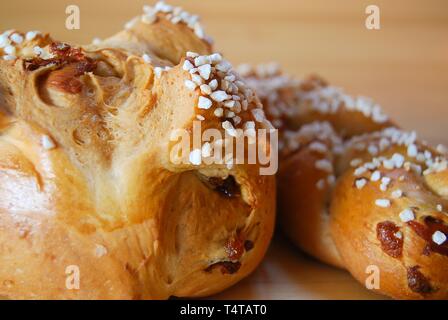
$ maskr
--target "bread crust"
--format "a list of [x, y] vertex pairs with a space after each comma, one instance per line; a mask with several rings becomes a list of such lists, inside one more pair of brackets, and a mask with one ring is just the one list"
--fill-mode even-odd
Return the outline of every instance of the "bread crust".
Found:
[[[279, 211], [283, 213], [278, 217], [283, 230], [293, 243], [300, 247], [307, 253], [326, 263], [330, 264], [337, 267], [343, 268], [343, 264], [329, 231], [330, 216], [329, 214], [330, 186], [326, 186], [311, 193], [310, 190], [314, 190], [318, 181], [327, 179], [327, 174], [315, 168], [315, 162], [325, 158], [320, 154], [304, 148], [282, 160], [280, 164], [280, 168], [278, 176], [278, 203]], [[303, 228], [298, 229], [298, 226], [307, 226]], [[330, 145], [331, 141], [325, 141]]]
[[[193, 122], [202, 113], [202, 128], [214, 128], [222, 132], [221, 120], [213, 117], [213, 110], [198, 109], [199, 89], [191, 91], [184, 84], [192, 75], [183, 68], [187, 51], [196, 52], [198, 56], [211, 54], [211, 44], [197, 36], [197, 26], [194, 31], [184, 23], [171, 23], [164, 12], [159, 12], [152, 23], [144, 23], [138, 19], [125, 30], [102, 42], [78, 48], [55, 41], [47, 35], [39, 35], [18, 45], [16, 60], [0, 60], [0, 92], [2, 112], [0, 119], [0, 295], [13, 299], [166, 299], [171, 296], [186, 297], [201, 297], [216, 293], [236, 283], [254, 270], [264, 256], [273, 232], [275, 207], [275, 177], [259, 175], [259, 165], [200, 165], [172, 163], [170, 133], [176, 129], [192, 130]], [[238, 192], [230, 196], [212, 188], [204, 180], [213, 178], [231, 180]], [[241, 115], [242, 121], [254, 120], [251, 110], [261, 105], [254, 95]], [[79, 271], [79, 288], [72, 288], [73, 266]], [[38, 46], [42, 51], [38, 56], [28, 55], [29, 49]]]

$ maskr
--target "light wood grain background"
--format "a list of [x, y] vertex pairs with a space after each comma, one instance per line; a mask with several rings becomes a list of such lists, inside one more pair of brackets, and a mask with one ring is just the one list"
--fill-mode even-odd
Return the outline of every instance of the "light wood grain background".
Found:
[[[448, 113], [448, 0], [340, 0], [336, 1], [316, 0], [174, 0], [169, 3], [180, 4], [190, 12], [199, 13], [208, 33], [215, 38], [217, 50], [223, 51], [233, 63], [279, 61], [287, 71], [298, 76], [317, 71], [333, 83], [343, 87], [350, 92], [373, 96], [405, 128], [418, 130], [423, 137], [431, 141], [448, 143], [448, 137], [445, 133]], [[15, 0], [0, 2], [0, 29], [16, 28], [24, 30], [36, 29], [51, 32], [56, 38], [70, 42], [87, 43], [95, 36], [105, 37], [121, 29], [126, 21], [141, 11], [142, 4], [150, 2], [136, 0]], [[81, 10], [81, 31], [70, 31], [65, 29], [65, 7], [70, 4], [78, 4]], [[370, 31], [365, 28], [365, 9], [368, 4], [377, 4], [381, 10], [381, 31]]]
[[[374, 97], [394, 119], [407, 129], [416, 129], [422, 137], [434, 143], [448, 143], [448, 0], [335, 0], [174, 0], [169, 2], [180, 5], [189, 11], [200, 14], [207, 33], [215, 38], [217, 50], [221, 51], [234, 63], [279, 61], [289, 73], [300, 76], [316, 72], [350, 92]], [[76, 43], [90, 42], [93, 37], [105, 37], [121, 29], [124, 23], [140, 12], [144, 1], [94, 0], [14, 0], [0, 2], [0, 28], [49, 31], [58, 39]], [[370, 298], [377, 296], [368, 293], [345, 273], [319, 264], [297, 253], [297, 251], [280, 239], [274, 242], [267, 259], [254, 275], [218, 297], [225, 298]], [[81, 31], [70, 31], [65, 29], [65, 7], [70, 4], [80, 5], [81, 13]], [[365, 9], [368, 4], [377, 4], [381, 10], [381, 31], [370, 31], [365, 28]]]

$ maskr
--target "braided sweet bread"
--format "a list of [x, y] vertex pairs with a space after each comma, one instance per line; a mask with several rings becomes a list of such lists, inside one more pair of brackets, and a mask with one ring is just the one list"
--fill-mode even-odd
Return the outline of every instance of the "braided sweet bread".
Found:
[[245, 66], [238, 68], [251, 86], [255, 88], [265, 106], [268, 118], [281, 130], [280, 168], [278, 176], [279, 218], [283, 229], [292, 241], [308, 253], [325, 262], [348, 270], [364, 285], [372, 267], [377, 267], [380, 281], [372, 290], [399, 299], [448, 299], [448, 216], [445, 210], [448, 206], [448, 171], [444, 148], [440, 145], [436, 150], [416, 138], [415, 132], [405, 132], [396, 127], [370, 98], [347, 96], [342, 90], [328, 85], [324, 80], [314, 76], [301, 81], [283, 75], [275, 65], [263, 65], [256, 68]]
[[[232, 164], [232, 158], [217, 164], [206, 165], [200, 160], [210, 155], [210, 144], [188, 155], [188, 163], [174, 163], [169, 155], [174, 146], [170, 136], [175, 129], [191, 130], [194, 121], [201, 121], [202, 129], [211, 128], [231, 134], [238, 128], [249, 127], [253, 129], [268, 127], [259, 100], [219, 54], [212, 54], [211, 45], [196, 17], [160, 2], [156, 7], [145, 7], [145, 13], [127, 24], [125, 30], [110, 38], [84, 47], [74, 47], [37, 32], [8, 31], [0, 36], [0, 129], [0, 295], [15, 299], [165, 299], [171, 296], [199, 297], [212, 294], [230, 286], [249, 274], [263, 258], [273, 231], [275, 200], [275, 179], [271, 176], [259, 176], [259, 165]], [[79, 287], [67, 287], [68, 273], [73, 267], [79, 271]]]

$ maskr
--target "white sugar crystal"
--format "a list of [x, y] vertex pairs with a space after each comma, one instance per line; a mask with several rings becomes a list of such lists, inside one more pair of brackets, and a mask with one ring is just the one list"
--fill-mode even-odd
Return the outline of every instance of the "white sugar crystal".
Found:
[[223, 129], [225, 129], [226, 133], [228, 133], [230, 136], [237, 137], [237, 132], [230, 121], [224, 121], [222, 124]]
[[194, 68], [194, 66], [189, 60], [185, 60], [184, 64], [183, 65], [183, 70], [188, 71]]
[[157, 21], [157, 16], [155, 12], [151, 12], [143, 15], [142, 14], [141, 21], [146, 24], [151, 24]]
[[199, 56], [199, 54], [194, 52], [188, 52], [187, 51], [186, 56], [190, 58], [195, 58]]
[[143, 60], [147, 63], [151, 63], [152, 62], [151, 57], [147, 54], [143, 54], [142, 56]]
[[185, 83], [185, 85], [190, 91], [194, 91], [197, 87], [197, 84], [190, 80], [185, 80], [184, 85]]
[[203, 109], [209, 109], [212, 105], [212, 101], [210, 99], [201, 96], [200, 98], [199, 96], [198, 107], [198, 108]]
[[200, 76], [196, 74], [193, 74], [191, 77], [193, 82], [194, 82], [199, 86], [203, 84], [204, 82], [203, 78]]
[[224, 114], [224, 110], [221, 108], [216, 108], [214, 111], [214, 115], [217, 117], [222, 117]]
[[391, 194], [392, 198], [397, 199], [401, 198], [403, 194], [402, 190], [398, 189], [394, 190]]
[[367, 173], [367, 169], [364, 167], [357, 167], [359, 168], [355, 169], [354, 174], [355, 176], [359, 176], [365, 173], [366, 171]]
[[126, 23], [124, 27], [125, 27], [126, 30], [132, 29], [138, 22], [138, 18], [136, 18], [138, 17], [134, 18]]
[[40, 56], [44, 54], [44, 50], [40, 47], [39, 46], [35, 46], [33, 49], [33, 51], [35, 55], [39, 55]]
[[207, 80], [209, 80], [211, 73], [212, 69], [210, 64], [207, 64], [203, 65], [198, 68], [200, 76], [204, 79]]
[[383, 165], [386, 169], [390, 170], [394, 169], [395, 165], [395, 164], [391, 159], [387, 159], [383, 161]]
[[212, 90], [213, 91], [217, 89], [218, 87], [218, 82], [215, 78], [214, 80], [210, 81], [209, 85]]
[[164, 70], [165, 69], [163, 69], [160, 67], [156, 67], [155, 66], [154, 71], [156, 78], [161, 78], [162, 74]]
[[4, 57], [3, 55], [3, 60], [10, 61], [15, 60], [17, 57], [13, 55], [5, 55]]
[[331, 173], [332, 171], [333, 173], [333, 166], [331, 162], [329, 160], [325, 159], [320, 159], [322, 160], [317, 160], [315, 163], [315, 167], [320, 170]]
[[410, 157], [415, 158], [417, 156], [418, 152], [417, 146], [414, 144], [410, 144], [407, 149], [407, 155]]
[[0, 48], [3, 48], [9, 45], [10, 45], [10, 41], [8, 37], [9, 36], [2, 34], [4, 35], [0, 35]]
[[367, 181], [366, 179], [357, 179], [355, 183], [357, 188], [357, 189], [361, 189], [366, 185]]
[[433, 242], [439, 245], [441, 245], [446, 242], [447, 238], [447, 237], [443, 232], [437, 231], [432, 235], [432, 238]]
[[403, 235], [401, 231], [399, 231], [395, 233], [394, 236], [399, 239], [402, 239], [403, 237]]
[[207, 56], [199, 56], [195, 58], [194, 63], [195, 61], [195, 66], [198, 67], [207, 64], [211, 64], [211, 59]]
[[373, 156], [377, 155], [379, 150], [377, 149], [379, 148], [374, 145], [369, 145], [368, 150], [369, 154], [373, 155]]
[[385, 208], [390, 207], [391, 203], [390, 204], [390, 200], [386, 199], [377, 199], [375, 202], [375, 203], [378, 207], [382, 207]]
[[196, 35], [197, 36], [201, 39], [203, 39], [205, 37], [205, 33], [201, 25], [199, 24], [201, 23], [196, 23], [194, 26], [194, 31]]
[[97, 257], [101, 257], [105, 256], [108, 252], [106, 248], [102, 245], [98, 244], [96, 244], [95, 249], [95, 256]]
[[15, 33], [10, 36], [10, 39], [17, 44], [21, 44], [23, 42], [24, 38], [20, 34], [16, 33]]
[[201, 85], [200, 87], [202, 94], [206, 95], [210, 95], [212, 92], [212, 90], [209, 85], [205, 84]]
[[38, 31], [30, 31], [28, 32], [27, 32], [25, 37], [27, 41], [31, 41], [34, 40], [37, 35], [41, 33]]
[[220, 62], [220, 63], [216, 65], [216, 69], [223, 72], [229, 72], [232, 67], [230, 63], [226, 61], [224, 61]]
[[255, 122], [251, 121], [247, 121], [244, 125], [244, 129], [255, 129], [256, 125], [255, 126]]
[[320, 142], [315, 141], [310, 144], [309, 147], [310, 150], [322, 153], [328, 152], [326, 151], [328, 150], [326, 145]]
[[391, 179], [388, 177], [383, 177], [381, 180], [381, 184], [386, 185], [386, 186], [390, 184], [389, 183], [391, 182]]
[[44, 149], [49, 150], [54, 149], [56, 146], [52, 138], [47, 135], [43, 135], [41, 138], [41, 143]]
[[210, 96], [214, 101], [219, 102], [223, 102], [225, 100], [229, 99], [229, 95], [224, 91], [214, 91]]
[[236, 103], [237, 102], [233, 100], [229, 100], [225, 102], [224, 101], [224, 105], [226, 108], [230, 108], [230, 109], [234, 108], [234, 107]]
[[8, 55], [15, 55], [16, 53], [16, 48], [14, 46], [8, 45], [10, 46], [6, 46], [4, 49], [4, 52]]
[[411, 221], [415, 219], [415, 216], [412, 210], [410, 209], [404, 209], [399, 215], [401, 221], [406, 223], [407, 222]]
[[213, 54], [209, 56], [209, 57], [212, 63], [215, 64], [221, 62], [223, 59], [221, 55], [222, 54], [216, 53]]
[[252, 109], [251, 112], [254, 117], [254, 119], [258, 122], [262, 122], [266, 119], [265, 116], [265, 115], [262, 109], [256, 108], [258, 109]]
[[404, 156], [398, 153], [395, 153], [392, 157], [392, 161], [393, 161], [396, 168], [401, 168], [403, 165], [405, 160]]

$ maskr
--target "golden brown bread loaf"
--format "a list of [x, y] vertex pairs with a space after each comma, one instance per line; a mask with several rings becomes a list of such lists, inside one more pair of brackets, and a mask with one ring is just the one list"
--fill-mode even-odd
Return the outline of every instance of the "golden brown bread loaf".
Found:
[[379, 282], [370, 288], [375, 291], [399, 299], [448, 299], [448, 293], [448, 184], [448, 171], [444, 148], [440, 146], [435, 150], [417, 138], [415, 132], [406, 132], [397, 128], [370, 98], [347, 96], [342, 90], [328, 85], [324, 80], [314, 77], [299, 81], [282, 74], [276, 65], [263, 65], [258, 67], [242, 66], [240, 70], [250, 84], [257, 92], [265, 106], [268, 117], [280, 131], [280, 167], [278, 177], [279, 219], [283, 229], [292, 241], [306, 252], [327, 263], [346, 269], [364, 285], [374, 269], [379, 272]]
[[[218, 54], [212, 54], [211, 46], [195, 16], [161, 2], [155, 8], [145, 7], [145, 14], [127, 24], [125, 30], [106, 40], [80, 48], [56, 41], [38, 32], [7, 31], [0, 37], [0, 129], [0, 295], [16, 299], [165, 299], [171, 296], [194, 297], [209, 295], [227, 288], [249, 274], [261, 262], [273, 232], [275, 201], [275, 179], [271, 176], [259, 176], [259, 165], [232, 165], [231, 161], [206, 166], [195, 157], [187, 164], [172, 163], [170, 155], [173, 145], [169, 135], [176, 129], [191, 129], [194, 121], [201, 121], [202, 128], [215, 128], [223, 132], [249, 125], [254, 128], [269, 127], [269, 122], [259, 117], [263, 114], [259, 100], [231, 70], [231, 66]], [[66, 287], [71, 265], [79, 270], [79, 289]], [[222, 101], [206, 90], [207, 83], [226, 96]], [[225, 110], [225, 115], [217, 116], [216, 109]]]

